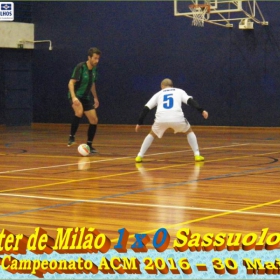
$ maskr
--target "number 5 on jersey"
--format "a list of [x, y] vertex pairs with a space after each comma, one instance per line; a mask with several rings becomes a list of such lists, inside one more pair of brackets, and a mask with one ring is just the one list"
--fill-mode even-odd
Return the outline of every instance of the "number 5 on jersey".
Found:
[[173, 94], [165, 94], [163, 97], [163, 107], [166, 109], [171, 109], [173, 106], [174, 102], [173, 98]]

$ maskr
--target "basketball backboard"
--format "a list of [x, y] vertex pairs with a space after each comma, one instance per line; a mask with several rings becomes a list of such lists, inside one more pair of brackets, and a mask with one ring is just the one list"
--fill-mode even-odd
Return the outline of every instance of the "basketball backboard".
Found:
[[248, 0], [239, 0], [235, 1], [223, 0], [193, 0], [189, 1], [179, 0], [174, 0], [174, 16], [185, 16], [193, 19], [193, 25], [199, 26], [203, 26], [204, 22], [230, 28], [234, 26], [233, 21], [238, 22], [239, 29], [253, 29], [254, 22], [261, 25], [268, 25], [268, 23], [264, 18], [262, 13], [256, 0], [246, 1]]

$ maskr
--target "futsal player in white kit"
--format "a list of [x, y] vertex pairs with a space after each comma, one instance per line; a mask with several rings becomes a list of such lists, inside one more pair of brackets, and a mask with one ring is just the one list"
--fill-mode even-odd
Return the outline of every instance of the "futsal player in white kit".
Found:
[[135, 130], [137, 133], [146, 116], [150, 110], [157, 106], [154, 124], [153, 124], [150, 132], [143, 141], [141, 148], [135, 160], [137, 163], [142, 162], [144, 156], [146, 152], [151, 145], [155, 137], [162, 138], [163, 134], [168, 128], [172, 128], [175, 133], [181, 132], [182, 133], [186, 133], [188, 142], [194, 154], [194, 158], [196, 162], [204, 161], [204, 157], [200, 155], [199, 149], [196, 136], [192, 130], [189, 123], [185, 118], [182, 109], [182, 102], [198, 110], [206, 120], [208, 117], [208, 112], [199, 106], [197, 102], [183, 90], [173, 87], [173, 82], [169, 79], [164, 79], [161, 83], [161, 90], [152, 96], [152, 97], [145, 106], [140, 116], [137, 124]]

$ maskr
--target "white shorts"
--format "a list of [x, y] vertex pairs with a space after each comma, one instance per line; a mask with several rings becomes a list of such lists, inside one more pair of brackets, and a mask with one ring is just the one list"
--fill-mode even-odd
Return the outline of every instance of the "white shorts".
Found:
[[190, 127], [190, 126], [189, 122], [185, 119], [185, 121], [179, 122], [154, 122], [154, 124], [152, 126], [152, 131], [156, 134], [158, 138], [162, 138], [163, 135], [165, 131], [169, 128], [173, 129], [174, 130], [174, 134], [177, 133], [184, 133], [188, 131]]

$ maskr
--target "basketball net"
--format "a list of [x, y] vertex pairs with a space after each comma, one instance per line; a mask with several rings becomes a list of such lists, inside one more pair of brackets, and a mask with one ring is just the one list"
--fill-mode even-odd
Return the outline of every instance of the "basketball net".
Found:
[[192, 11], [193, 17], [192, 25], [195, 26], [202, 27], [204, 26], [204, 22], [207, 14], [207, 19], [209, 19], [210, 13], [210, 5], [194, 4], [193, 5], [189, 5], [189, 9]]

